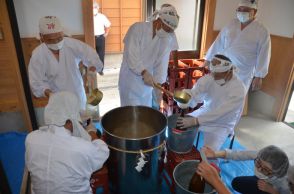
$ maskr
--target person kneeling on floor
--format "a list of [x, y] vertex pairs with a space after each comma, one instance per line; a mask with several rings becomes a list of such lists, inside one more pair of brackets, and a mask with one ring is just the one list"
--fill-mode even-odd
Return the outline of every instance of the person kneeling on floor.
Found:
[[109, 155], [109, 150], [105, 142], [97, 138], [95, 129], [87, 131], [80, 125], [80, 116], [79, 112], [80, 108], [78, 98], [73, 94], [69, 92], [58, 92], [51, 95], [48, 104], [45, 108], [44, 116], [46, 125], [28, 134], [25, 143], [26, 150], [25, 155], [25, 160], [26, 166], [31, 176], [31, 183], [33, 194], [56, 193], [68, 193], [91, 194], [90, 181], [91, 174], [101, 168]]

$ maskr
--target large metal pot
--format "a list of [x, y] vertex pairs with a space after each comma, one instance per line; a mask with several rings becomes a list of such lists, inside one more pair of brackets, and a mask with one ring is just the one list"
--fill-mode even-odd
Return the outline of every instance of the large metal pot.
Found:
[[[165, 133], [167, 122], [166, 117], [158, 111], [148, 107], [140, 106], [127, 106], [114, 109], [104, 115], [101, 121], [101, 125], [105, 133], [105, 140], [110, 149], [110, 156], [107, 163], [109, 172], [110, 184], [111, 191], [116, 194], [155, 194], [160, 193], [161, 185], [161, 175], [163, 168], [165, 137]], [[140, 159], [145, 161], [144, 165], [139, 164]]]
[[[176, 166], [173, 172], [173, 177], [176, 184], [176, 194], [196, 194], [193, 192], [191, 192], [188, 190], [190, 181], [195, 172], [199, 162], [198, 160], [188, 160], [181, 163]], [[205, 184], [204, 193], [202, 194], [214, 194], [216, 193], [214, 189], [210, 184], [206, 183]]]

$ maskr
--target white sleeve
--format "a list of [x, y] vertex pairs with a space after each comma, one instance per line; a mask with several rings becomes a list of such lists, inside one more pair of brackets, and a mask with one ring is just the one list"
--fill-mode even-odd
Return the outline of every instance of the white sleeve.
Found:
[[[232, 94], [229, 97], [226, 101], [221, 104], [216, 108], [212, 110], [205, 112], [197, 117], [200, 125], [202, 125], [208, 123], [212, 123], [217, 120], [225, 122], [224, 125], [226, 124], [228, 120], [235, 119], [233, 118], [227, 118], [230, 117], [234, 112], [234, 116], [238, 117], [238, 116], [242, 110], [243, 105], [245, 96], [245, 88], [244, 91], [238, 90], [237, 90]], [[217, 124], [220, 125], [220, 123]]]
[[45, 96], [44, 91], [47, 89], [51, 89], [46, 76], [46, 71], [45, 66], [48, 64], [44, 64], [44, 62], [41, 57], [40, 54], [33, 52], [32, 56], [29, 63], [28, 69], [30, 86], [32, 91], [33, 95], [37, 97], [41, 97]]
[[76, 55], [79, 56], [79, 57], [85, 66], [89, 67], [93, 66], [95, 67], [97, 72], [99, 72], [103, 69], [103, 65], [98, 55], [94, 49], [88, 45], [87, 44], [75, 39], [71, 38], [71, 40], [70, 40], [73, 45], [72, 44], [72, 49], [74, 49]]
[[132, 70], [135, 74], [140, 75], [141, 75], [141, 73], [144, 69], [144, 65], [142, 59], [143, 59], [141, 51], [141, 46], [140, 44], [142, 36], [140, 35], [144, 32], [140, 32], [142, 31], [137, 24], [133, 24], [129, 29], [124, 39], [125, 48], [124, 49], [124, 56], [126, 56], [127, 65], [129, 66], [130, 70]]
[[225, 29], [225, 27], [218, 35], [214, 42], [213, 43], [208, 50], [204, 58], [209, 61], [211, 61], [215, 54], [220, 53], [224, 48]]
[[257, 58], [257, 62], [256, 66], [255, 73], [254, 77], [264, 78], [267, 74], [270, 61], [271, 53], [271, 42], [270, 35], [267, 31], [264, 37], [263, 37], [261, 42], [260, 45], [258, 54]]
[[233, 150], [227, 149], [225, 150], [226, 152], [226, 159], [235, 160], [242, 160], [240, 161], [247, 160], [252, 160], [256, 158], [258, 153], [258, 151], [254, 150]]
[[203, 102], [204, 98], [205, 93], [206, 95], [206, 90], [208, 86], [207, 83], [208, 83], [207, 80], [208, 80], [210, 75], [207, 75], [202, 77], [195, 83], [197, 84], [194, 84], [193, 88], [189, 90], [190, 89], [187, 89], [183, 90], [191, 95], [191, 100], [189, 102], [189, 107], [193, 108], [196, 107], [197, 104]]
[[109, 150], [107, 144], [103, 141], [99, 139], [98, 139], [91, 142], [94, 147], [94, 149], [91, 149], [90, 153], [89, 154], [89, 159], [92, 170], [92, 172], [93, 172], [100, 169], [109, 156]]

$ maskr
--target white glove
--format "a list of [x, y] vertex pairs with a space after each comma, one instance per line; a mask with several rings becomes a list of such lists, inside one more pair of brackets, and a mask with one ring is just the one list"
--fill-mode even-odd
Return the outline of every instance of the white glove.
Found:
[[178, 102], [177, 101], [177, 106], [181, 108], [181, 109], [185, 109], [189, 107], [189, 103], [184, 103], [186, 104]]
[[146, 70], [143, 70], [142, 73], [142, 78], [145, 84], [151, 86], [155, 85], [154, 84], [153, 76]]
[[197, 126], [199, 125], [198, 120], [198, 119], [194, 117], [189, 116], [187, 117], [178, 117], [177, 122], [177, 127], [181, 128], [184, 129], [182, 128], [187, 128]]

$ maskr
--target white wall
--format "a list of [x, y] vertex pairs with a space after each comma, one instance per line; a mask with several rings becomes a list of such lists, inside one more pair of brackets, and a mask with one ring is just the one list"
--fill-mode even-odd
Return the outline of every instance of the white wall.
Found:
[[[294, 1], [292, 0], [259, 0], [259, 3], [257, 15], [258, 20], [262, 22], [268, 29], [271, 34], [276, 35], [292, 38], [294, 31]], [[237, 7], [239, 0], [217, 0], [216, 12], [214, 26], [214, 30], [219, 30], [228, 23], [231, 19], [235, 17], [235, 11]]]
[[195, 16], [196, 0], [184, 0], [186, 1], [180, 0], [156, 0], [156, 6], [158, 10], [162, 4], [167, 3], [171, 4], [175, 6], [180, 17], [179, 25], [177, 29], [175, 30], [177, 37], [179, 45], [179, 50], [190, 50], [195, 49], [193, 45], [194, 27], [195, 20]]
[[18, 22], [20, 34], [21, 37], [35, 37], [39, 33], [38, 26], [38, 22], [41, 17], [50, 15], [54, 15], [59, 17], [66, 31], [72, 35], [79, 34], [84, 34], [83, 28], [82, 7], [82, 0], [13, 0], [14, 2]]

